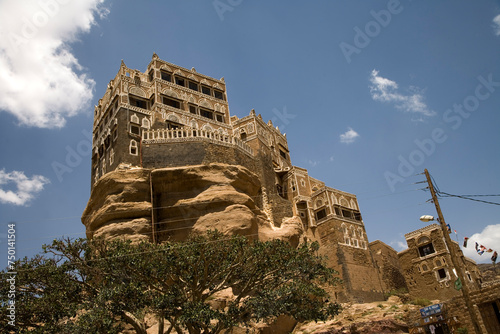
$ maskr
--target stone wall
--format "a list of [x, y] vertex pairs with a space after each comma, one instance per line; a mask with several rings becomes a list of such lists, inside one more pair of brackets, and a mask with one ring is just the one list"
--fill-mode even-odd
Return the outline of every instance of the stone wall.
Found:
[[379, 269], [383, 283], [384, 290], [387, 291], [402, 289], [408, 289], [405, 278], [402, 273], [402, 269], [398, 257], [397, 253], [393, 248], [378, 240], [370, 242], [369, 246], [376, 264]]
[[341, 302], [366, 302], [383, 300], [384, 294], [384, 288], [380, 277], [380, 273], [375, 263], [369, 248], [357, 247], [343, 244], [344, 236], [341, 226], [344, 221], [333, 219], [329, 219], [319, 224], [314, 233], [314, 238], [321, 240], [320, 253], [327, 257], [327, 264], [334, 269], [338, 271], [343, 282], [341, 287], [333, 289], [337, 298]]
[[[478, 324], [483, 333], [490, 334], [500, 333], [500, 315], [498, 311], [500, 308], [500, 283], [487, 286], [479, 291], [470, 292], [471, 302], [478, 321]], [[479, 334], [474, 329], [470, 313], [462, 296], [459, 296], [445, 302], [445, 306], [447, 310], [447, 315], [449, 319], [457, 318], [459, 322], [456, 327], [463, 327], [467, 328], [470, 334]]]

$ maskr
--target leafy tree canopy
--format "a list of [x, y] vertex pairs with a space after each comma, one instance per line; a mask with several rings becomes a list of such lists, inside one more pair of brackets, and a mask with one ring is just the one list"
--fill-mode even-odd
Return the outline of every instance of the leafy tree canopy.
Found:
[[[146, 334], [145, 314], [153, 314], [159, 321], [158, 333], [169, 333], [174, 329], [179, 333], [218, 333], [237, 325], [246, 325], [251, 322], [270, 321], [281, 315], [289, 315], [299, 321], [328, 319], [340, 311], [340, 305], [327, 301], [328, 295], [320, 286], [339, 282], [333, 269], [328, 268], [317, 254], [318, 243], [304, 244], [295, 249], [281, 239], [264, 242], [249, 240], [242, 236], [227, 237], [214, 230], [203, 236], [193, 236], [186, 242], [157, 244], [147, 243], [134, 244], [119, 240], [108, 242], [101, 239], [56, 240], [49, 246], [44, 246], [44, 253], [30, 259], [26, 258], [16, 262], [16, 333], [120, 333], [123, 323], [131, 324], [137, 333]], [[0, 316], [5, 320], [9, 311], [6, 303], [9, 285], [1, 284]], [[226, 296], [225, 305], [217, 305], [212, 302], [223, 292]], [[3, 321], [0, 329], [8, 332], [14, 329]], [[0, 273], [2, 282], [9, 277], [6, 269]]]

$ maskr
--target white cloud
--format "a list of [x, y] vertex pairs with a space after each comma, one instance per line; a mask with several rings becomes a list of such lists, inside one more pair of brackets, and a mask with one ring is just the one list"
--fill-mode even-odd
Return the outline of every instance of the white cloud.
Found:
[[312, 167], [314, 167], [318, 165], [319, 163], [319, 161], [308, 160], [308, 164]]
[[497, 15], [493, 20], [493, 26], [495, 33], [496, 36], [500, 36], [500, 15]]
[[351, 128], [349, 127], [347, 132], [344, 133], [340, 135], [340, 139], [341, 143], [349, 144], [354, 142], [359, 135], [358, 133]]
[[416, 87], [410, 87], [411, 95], [403, 95], [398, 90], [398, 85], [395, 81], [379, 76], [379, 72], [375, 69], [371, 71], [370, 83], [371, 81], [370, 91], [373, 100], [377, 101], [393, 103], [397, 109], [400, 109], [407, 112], [412, 112], [427, 116], [434, 116], [436, 113], [428, 108], [424, 100], [421, 90]]
[[[0, 170], [0, 202], [4, 204], [25, 205], [29, 203], [34, 197], [38, 193], [43, 190], [44, 186], [51, 182], [46, 178], [39, 175], [35, 175], [31, 178], [29, 178], [21, 171], [13, 171], [7, 174], [4, 170]], [[1, 189], [9, 183], [14, 183], [16, 187], [16, 191]]]
[[404, 250], [408, 248], [406, 242], [401, 241], [397, 240], [390, 242], [390, 246], [394, 248], [395, 250], [399, 252]]
[[462, 248], [464, 255], [474, 260], [479, 263], [483, 263], [484, 262], [488, 263], [491, 261], [490, 259], [493, 253], [484, 252], [484, 255], [479, 255], [475, 249], [475, 245], [476, 241], [479, 245], [482, 245], [487, 248], [491, 248], [498, 253], [500, 253], [500, 223], [495, 225], [489, 225], [484, 228], [483, 231], [470, 236], [468, 241], [467, 248]]
[[22, 125], [46, 128], [63, 127], [67, 118], [87, 109], [92, 96], [95, 83], [86, 73], [73, 54], [69, 44], [76, 41], [80, 33], [88, 32], [95, 23], [95, 15], [106, 15], [106, 11], [99, 8], [104, 0], [82, 0], [78, 1], [60, 0], [2, 0], [0, 4], [0, 110], [6, 111], [14, 115]]

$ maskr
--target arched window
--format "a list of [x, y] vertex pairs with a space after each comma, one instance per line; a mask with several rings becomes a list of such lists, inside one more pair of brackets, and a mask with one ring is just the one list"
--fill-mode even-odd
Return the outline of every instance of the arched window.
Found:
[[139, 120], [138, 116], [134, 113], [135, 114], [132, 114], [131, 118], [131, 122], [134, 123], [139, 124]]
[[365, 239], [364, 238], [364, 234], [361, 228], [358, 227], [358, 238], [361, 240]]
[[209, 131], [209, 132], [213, 132], [214, 130], [210, 125], [206, 124], [204, 124], [202, 128], [202, 130]]
[[344, 223], [341, 225], [341, 229], [344, 235], [348, 235], [348, 230], [345, 224]]
[[333, 193], [332, 196], [332, 203], [334, 204], [338, 204], [338, 202], [336, 197]]
[[426, 236], [422, 236], [424, 237], [419, 238], [417, 243], [420, 244], [422, 244], [430, 242], [430, 239]]
[[149, 129], [150, 127], [150, 123], [149, 119], [145, 118], [142, 121], [142, 127], [147, 128], [145, 129]]

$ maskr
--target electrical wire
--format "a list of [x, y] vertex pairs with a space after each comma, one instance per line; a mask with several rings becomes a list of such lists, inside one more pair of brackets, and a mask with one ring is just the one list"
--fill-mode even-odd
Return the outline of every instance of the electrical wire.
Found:
[[[463, 199], [482, 203], [487, 204], [496, 205], [500, 205], [500, 203], [488, 201], [481, 200], [473, 198], [471, 197], [495, 197], [500, 196], [500, 194], [496, 194], [488, 195], [484, 194], [476, 195], [456, 195], [448, 193], [441, 191], [436, 181], [433, 177], [433, 176], [429, 174], [431, 178], [432, 182], [432, 184], [431, 184], [434, 188], [435, 192], [438, 197], [451, 197]], [[429, 188], [424, 188], [425, 191]]]
[[476, 199], [461, 195], [455, 195], [444, 192], [440, 192], [439, 191], [438, 196], [443, 197], [453, 197], [468, 200], [479, 202], [487, 204], [496, 205], [500, 205], [500, 203], [487, 201]]

